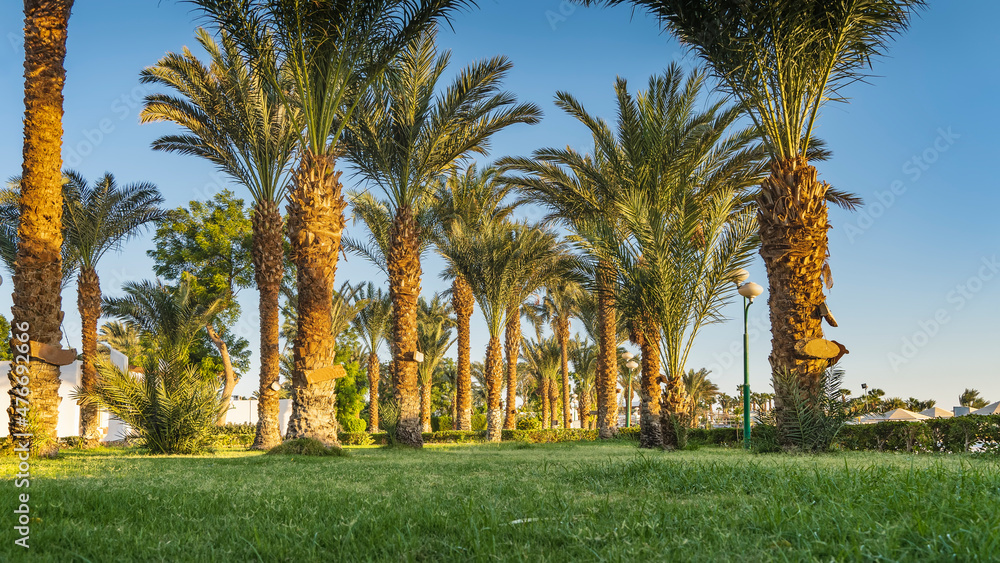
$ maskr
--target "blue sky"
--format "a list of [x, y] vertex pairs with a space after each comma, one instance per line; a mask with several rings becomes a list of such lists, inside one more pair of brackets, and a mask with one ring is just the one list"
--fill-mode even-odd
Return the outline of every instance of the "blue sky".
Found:
[[[826, 333], [852, 350], [843, 362], [846, 387], [858, 393], [863, 382], [892, 396], [931, 398], [949, 409], [965, 387], [976, 387], [989, 399], [1000, 400], [1000, 371], [991, 349], [1000, 338], [996, 315], [1000, 308], [1000, 268], [995, 211], [1000, 205], [995, 176], [987, 171], [1000, 152], [994, 96], [1000, 86], [1000, 66], [990, 54], [1000, 52], [1000, 36], [995, 30], [1000, 4], [989, 0], [934, 1], [891, 48], [889, 57], [875, 62], [872, 80], [846, 89], [852, 103], [826, 106], [816, 131], [834, 152], [834, 158], [818, 165], [822, 180], [865, 197], [867, 205], [860, 213], [831, 210], [830, 252], [835, 284], [827, 299], [841, 326]], [[646, 16], [624, 8], [612, 10], [584, 9], [559, 0], [482, 0], [480, 9], [461, 14], [439, 36], [442, 47], [453, 49], [453, 71], [475, 60], [505, 53], [515, 64], [506, 88], [544, 108], [545, 117], [540, 125], [515, 127], [495, 137], [492, 157], [528, 154], [538, 147], [570, 145], [585, 151], [590, 141], [583, 127], [557, 110], [551, 102], [557, 90], [572, 92], [595, 114], [614, 119], [612, 86], [617, 75], [628, 79], [634, 91], [674, 60], [691, 69], [698, 62]], [[104, 0], [78, 3], [69, 24], [63, 160], [91, 180], [110, 170], [120, 182], [151, 181], [160, 187], [171, 207], [207, 197], [230, 183], [195, 157], [153, 153], [150, 142], [171, 129], [168, 125], [138, 125], [137, 113], [146, 89], [138, 84], [138, 72], [166, 53], [192, 44], [198, 17], [189, 4], [172, 1]], [[20, 3], [4, 2], [0, 9], [0, 109], [0, 175], [7, 177], [20, 173], [23, 61]], [[726, 307], [732, 320], [703, 330], [687, 367], [709, 367], [722, 390], [732, 395], [741, 379], [742, 336], [738, 303]], [[106, 293], [115, 294], [123, 281], [152, 277], [148, 235], [130, 243], [121, 255], [107, 257], [99, 270]], [[751, 308], [751, 384], [755, 390], [768, 390], [769, 327], [764, 299]], [[338, 280], [387, 282], [358, 257], [339, 264]], [[240, 295], [246, 315], [236, 330], [256, 346], [256, 294], [247, 289]], [[79, 347], [79, 327], [74, 286], [62, 297], [70, 343]], [[438, 259], [425, 262], [424, 295], [443, 290]], [[474, 359], [483, 356], [487, 334], [477, 309], [472, 341]], [[256, 387], [256, 363], [237, 388], [237, 394], [250, 394]], [[9, 279], [0, 289], [0, 309], [9, 317]], [[751, 279], [767, 286], [759, 257], [751, 269]], [[525, 217], [539, 218], [539, 211], [526, 210]]]

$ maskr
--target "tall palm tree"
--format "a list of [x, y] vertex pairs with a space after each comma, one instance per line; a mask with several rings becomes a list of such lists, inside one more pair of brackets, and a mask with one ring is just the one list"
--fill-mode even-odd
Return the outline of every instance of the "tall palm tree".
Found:
[[557, 277], [546, 284], [546, 290], [541, 306], [545, 316], [551, 324], [554, 333], [559, 343], [561, 354], [561, 395], [563, 406], [562, 420], [563, 428], [569, 428], [570, 420], [570, 387], [569, 364], [570, 340], [570, 320], [579, 314], [579, 302], [585, 293], [579, 282], [563, 275]]
[[418, 346], [424, 357], [419, 366], [419, 380], [421, 388], [420, 414], [423, 433], [431, 431], [431, 413], [432, 387], [435, 373], [446, 352], [454, 342], [451, 328], [454, 324], [451, 306], [442, 300], [441, 295], [435, 294], [430, 302], [421, 297], [418, 303], [418, 321], [417, 328]]
[[764, 138], [770, 161], [770, 175], [761, 183], [757, 198], [762, 257], [768, 272], [772, 335], [771, 368], [776, 372], [796, 372], [807, 387], [816, 386], [828, 362], [822, 358], [803, 358], [795, 353], [795, 345], [803, 340], [823, 338], [822, 317], [815, 312], [825, 302], [824, 285], [831, 286], [828, 246], [828, 200], [851, 209], [860, 202], [817, 179], [817, 171], [809, 162], [813, 133], [821, 108], [829, 101], [843, 101], [842, 87], [864, 78], [864, 69], [874, 57], [884, 54], [892, 37], [904, 31], [914, 13], [926, 3], [922, 0], [854, 0], [834, 2], [823, 0], [776, 0], [762, 4], [730, 0], [589, 0], [585, 3], [616, 5], [627, 1], [652, 13], [662, 24], [710, 65], [724, 89], [740, 100]]
[[686, 78], [679, 65], [671, 65], [664, 74], [650, 77], [647, 90], [631, 95], [626, 81], [619, 79], [615, 87], [619, 118], [616, 130], [587, 112], [579, 102], [567, 94], [560, 95], [565, 107], [590, 129], [596, 140], [597, 160], [606, 163], [588, 174], [610, 174], [610, 181], [622, 187], [616, 206], [621, 222], [619, 226], [592, 220], [581, 225], [580, 235], [589, 251], [613, 264], [618, 274], [618, 307], [630, 323], [632, 339], [640, 345], [644, 362], [640, 384], [641, 400], [642, 446], [658, 446], [659, 377], [661, 360], [667, 375], [666, 394], [662, 399], [667, 419], [681, 434], [662, 434], [666, 439], [681, 438], [685, 425], [681, 420], [689, 411], [681, 380], [687, 355], [702, 325], [720, 320], [718, 309], [735, 290], [728, 273], [748, 263], [750, 254], [757, 246], [756, 223], [745, 192], [762, 177], [763, 155], [753, 128], [735, 129], [742, 110], [721, 101], [698, 108], [706, 74], [697, 70]]
[[[19, 202], [21, 214], [17, 232], [18, 244], [13, 283], [14, 287], [11, 323], [15, 334], [26, 333], [31, 341], [59, 348], [62, 334], [60, 327], [63, 314], [61, 304], [62, 192], [62, 165], [61, 161], [64, 69], [68, 20], [73, 0], [24, 0], [25, 102], [22, 177]], [[9, 434], [25, 433], [29, 422], [18, 415], [18, 398], [30, 400], [35, 437], [29, 439], [32, 449], [45, 457], [58, 454], [57, 426], [59, 401], [59, 366], [36, 357], [29, 360], [27, 377], [12, 368], [7, 375], [10, 381]]]
[[[335, 339], [330, 328], [330, 309], [346, 206], [335, 162], [343, 150], [342, 135], [372, 85], [381, 82], [390, 63], [415, 39], [460, 7], [472, 4], [471, 0], [385, 0], [374, 2], [359, 0], [193, 0], [220, 28], [230, 33], [256, 72], [274, 85], [285, 107], [299, 110], [290, 113], [294, 129], [301, 134], [296, 146], [299, 159], [292, 173], [288, 210], [288, 226], [298, 285], [298, 328], [293, 348], [295, 401], [288, 429], [289, 437], [313, 437], [328, 443], [337, 443], [335, 387], [330, 376], [334, 362]], [[288, 81], [289, 92], [278, 86]]]
[[368, 431], [374, 433], [379, 431], [379, 398], [380, 366], [378, 351], [382, 341], [386, 339], [390, 329], [391, 311], [391, 302], [387, 293], [383, 293], [382, 288], [376, 289], [373, 283], [369, 282], [357, 295], [368, 302], [358, 313], [352, 322], [352, 326], [362, 341], [367, 350], [367, 373], [369, 384], [369, 412]]
[[967, 387], [959, 397], [959, 404], [962, 406], [978, 409], [982, 408], [988, 405], [989, 401], [980, 396], [980, 392], [976, 389], [968, 389]]
[[690, 423], [693, 428], [696, 425], [699, 415], [710, 410], [711, 406], [720, 392], [719, 386], [708, 379], [709, 371], [705, 369], [696, 370], [690, 369], [683, 376], [683, 381], [686, 392], [690, 400], [690, 405], [692, 410]]
[[498, 57], [469, 66], [441, 93], [437, 92], [438, 84], [450, 61], [450, 53], [438, 54], [435, 33], [429, 30], [408, 46], [394, 63], [384, 83], [372, 88], [363, 99], [345, 134], [348, 159], [364, 180], [379, 187], [384, 195], [384, 204], [392, 217], [386, 260], [393, 306], [393, 348], [397, 363], [396, 376], [401, 415], [396, 438], [402, 443], [421, 447], [417, 363], [410, 360], [417, 344], [417, 306], [422, 274], [420, 259], [423, 239], [417, 215], [429, 205], [434, 192], [434, 180], [473, 154], [487, 154], [492, 135], [515, 123], [537, 123], [541, 111], [532, 104], [517, 104], [514, 95], [499, 89], [513, 65], [505, 57]]
[[[15, 176], [0, 191], [0, 258], [8, 272], [12, 275], [16, 272], [16, 266], [18, 250], [18, 232], [21, 214], [20, 200], [21, 196], [21, 176]], [[61, 244], [61, 267], [62, 273], [60, 283], [61, 290], [67, 289], [77, 276], [79, 264], [76, 254], [76, 248], [68, 244]], [[70, 192], [73, 188], [64, 175], [62, 186], [63, 211], [61, 220], [63, 241], [67, 240], [69, 236], [69, 222], [66, 207], [67, 202], [75, 196]]]
[[205, 29], [196, 30], [196, 40], [210, 56], [207, 66], [186, 48], [182, 53], [169, 53], [152, 66], [141, 71], [140, 82], [168, 87], [179, 95], [153, 94], [146, 97], [140, 116], [140, 123], [169, 122], [182, 126], [186, 134], [162, 136], [153, 142], [153, 149], [199, 156], [208, 160], [247, 189], [254, 201], [252, 217], [252, 253], [255, 280], [259, 294], [258, 306], [260, 321], [260, 371], [258, 395], [258, 423], [252, 449], [268, 449], [280, 443], [278, 419], [278, 392], [273, 387], [279, 378], [279, 293], [284, 271], [283, 220], [278, 206], [287, 194], [286, 176], [298, 136], [288, 110], [271, 83], [255, 72], [230, 35], [222, 31], [220, 44]]
[[439, 249], [449, 263], [448, 271], [462, 274], [468, 282], [484, 315], [490, 336], [486, 352], [485, 371], [488, 386], [487, 415], [489, 440], [499, 442], [502, 428], [501, 393], [503, 387], [501, 346], [500, 339], [509, 305], [516, 291], [520, 272], [525, 269], [553, 263], [553, 257], [565, 253], [565, 245], [557, 240], [554, 234], [520, 223], [485, 223], [468, 230], [463, 225], [456, 225], [448, 241], [442, 241]]
[[523, 350], [522, 354], [530, 370], [535, 373], [539, 386], [539, 391], [542, 407], [542, 420], [543, 428], [548, 429], [556, 424], [555, 410], [556, 406], [552, 400], [553, 390], [559, 375], [561, 353], [557, 337], [550, 337], [539, 340], [524, 340], [522, 346]]
[[590, 412], [591, 408], [591, 398], [593, 394], [596, 374], [597, 362], [599, 351], [596, 346], [585, 340], [581, 340], [577, 337], [572, 344], [570, 358], [574, 368], [575, 391], [577, 396], [581, 428], [591, 428]]
[[[68, 189], [63, 192], [71, 196], [64, 201], [64, 222], [68, 227], [64, 244], [72, 247], [79, 264], [78, 285], [78, 304], [82, 325], [82, 367], [81, 388], [84, 393], [90, 393], [96, 384], [97, 326], [101, 313], [101, 288], [96, 266], [108, 251], [118, 251], [123, 243], [137, 235], [151, 222], [159, 221], [167, 215], [160, 207], [164, 200], [153, 184], [142, 183], [119, 186], [111, 174], [106, 174], [92, 186], [76, 172], [66, 172]], [[80, 435], [86, 448], [99, 444], [101, 434], [98, 408], [95, 403], [81, 405]]]
[[[502, 221], [507, 219], [517, 206], [517, 202], [504, 203], [510, 191], [510, 186], [497, 181], [497, 171], [494, 167], [477, 168], [473, 163], [462, 172], [454, 170], [438, 185], [434, 198], [437, 202], [434, 207], [437, 216], [434, 240], [445, 241], [450, 237], [456, 224], [474, 225], [482, 221]], [[470, 329], [475, 300], [467, 281], [456, 271], [450, 291], [452, 305], [456, 315], [457, 337], [456, 411], [455, 428], [461, 430], [471, 430], [471, 388]]]

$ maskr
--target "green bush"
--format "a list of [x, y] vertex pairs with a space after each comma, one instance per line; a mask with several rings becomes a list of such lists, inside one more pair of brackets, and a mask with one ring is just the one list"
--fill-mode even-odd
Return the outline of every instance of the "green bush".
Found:
[[327, 446], [318, 440], [311, 438], [299, 438], [286, 441], [268, 451], [266, 455], [294, 455], [317, 456], [345, 456], [346, 452], [340, 448]]
[[487, 420], [485, 414], [474, 414], [471, 419], [471, 427], [472, 431], [485, 431], [487, 428]]
[[621, 439], [631, 440], [638, 441], [640, 436], [640, 426], [633, 426], [620, 428], [619, 427], [617, 437]]
[[598, 430], [584, 429], [552, 429], [548, 430], [503, 430], [501, 436], [503, 440], [512, 440], [531, 443], [552, 443], [578, 441], [596, 441], [598, 437]]
[[72, 396], [83, 404], [98, 404], [130, 426], [131, 432], [126, 439], [155, 454], [195, 454], [206, 450], [214, 445], [218, 418], [221, 408], [217, 377], [213, 374], [205, 375], [180, 352], [164, 353], [159, 357], [151, 354], [144, 362], [144, 377], [136, 378], [99, 357], [96, 363], [99, 376], [93, 390], [86, 392], [79, 388]]
[[363, 446], [370, 445], [374, 443], [372, 436], [366, 432], [363, 431], [359, 432], [342, 432], [338, 434], [338, 439], [343, 446]]
[[439, 417], [432, 417], [432, 429], [435, 431], [450, 431], [454, 430], [453, 420], [450, 416], [446, 415]]
[[517, 430], [542, 430], [542, 421], [536, 416], [524, 416], [518, 418], [516, 426], [517, 426]]
[[239, 424], [233, 423], [228, 423], [224, 425], [215, 427], [214, 447], [248, 447], [252, 444], [256, 434], [256, 426], [252, 424], [246, 423]]
[[342, 422], [342, 431], [348, 433], [363, 433], [367, 430], [367, 425], [366, 421], [355, 417], [344, 418]]

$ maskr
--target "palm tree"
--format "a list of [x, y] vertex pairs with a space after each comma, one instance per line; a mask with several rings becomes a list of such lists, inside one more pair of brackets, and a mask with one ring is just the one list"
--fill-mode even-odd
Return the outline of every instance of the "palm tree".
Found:
[[419, 380], [421, 387], [420, 415], [423, 432], [431, 432], [431, 408], [432, 390], [434, 375], [446, 352], [454, 342], [451, 328], [454, 324], [451, 306], [443, 301], [440, 295], [435, 294], [430, 303], [421, 297], [418, 302], [418, 322], [417, 326], [418, 346], [424, 357], [419, 366]]
[[278, 419], [278, 392], [272, 387], [279, 379], [279, 292], [284, 273], [283, 220], [278, 206], [287, 194], [286, 175], [298, 135], [287, 109], [271, 83], [255, 72], [230, 35], [222, 31], [220, 44], [205, 29], [196, 30], [196, 39], [210, 56], [208, 66], [185, 48], [182, 54], [169, 53], [154, 65], [141, 71], [140, 82], [169, 87], [180, 95], [154, 94], [146, 97], [140, 116], [140, 123], [170, 122], [181, 126], [187, 134], [163, 136], [153, 142], [153, 149], [199, 156], [208, 160], [247, 189], [254, 201], [252, 217], [252, 253], [255, 280], [259, 294], [258, 306], [260, 319], [260, 369], [257, 429], [252, 449], [269, 449], [280, 442]]
[[522, 346], [522, 354], [530, 370], [535, 373], [538, 382], [542, 408], [542, 420], [543, 428], [548, 429], [556, 424], [554, 413], [556, 406], [553, 400], [554, 388], [559, 375], [561, 352], [558, 340], [555, 336], [538, 340], [524, 340]]
[[376, 289], [373, 283], [369, 282], [358, 294], [358, 298], [366, 300], [367, 304], [358, 313], [352, 322], [352, 326], [361, 339], [367, 350], [367, 372], [369, 384], [369, 415], [368, 428], [369, 432], [374, 433], [379, 431], [379, 402], [380, 364], [378, 354], [378, 349], [382, 341], [386, 339], [390, 327], [391, 311], [391, 302], [387, 294], [383, 293], [382, 288]]
[[[60, 327], [62, 318], [60, 284], [63, 268], [61, 263], [62, 231], [62, 165], [61, 161], [64, 69], [68, 20], [73, 0], [24, 0], [25, 102], [22, 176], [19, 202], [21, 213], [17, 234], [18, 244], [13, 282], [14, 288], [11, 325], [15, 331], [28, 334], [31, 342], [59, 347], [62, 334]], [[57, 430], [59, 398], [59, 366], [37, 357], [29, 361], [27, 377], [12, 368], [7, 375], [10, 381], [9, 434], [26, 433], [29, 421], [18, 416], [18, 399], [28, 398], [31, 404], [32, 437], [28, 441], [33, 450], [44, 456], [55, 456], [58, 452]]]
[[591, 409], [591, 396], [593, 395], [599, 349], [586, 340], [581, 340], [577, 337], [572, 343], [570, 358], [574, 368], [575, 392], [578, 398], [578, 406], [581, 428], [591, 428], [591, 422], [589, 417]]
[[979, 409], [988, 405], [989, 401], [981, 397], [979, 391], [975, 389], [968, 389], [967, 387], [959, 397], [959, 403], [961, 406], [968, 407], [975, 409]]
[[564, 273], [547, 283], [545, 295], [540, 306], [551, 325], [560, 347], [561, 367], [561, 394], [563, 410], [562, 424], [564, 428], [569, 428], [570, 418], [570, 383], [569, 370], [570, 324], [571, 318], [579, 314], [579, 302], [584, 295], [584, 291], [579, 283]]
[[397, 364], [396, 376], [401, 415], [396, 438], [402, 443], [421, 447], [417, 363], [409, 360], [417, 346], [417, 306], [422, 274], [420, 259], [424, 238], [418, 216], [431, 204], [435, 179], [472, 154], [486, 154], [491, 136], [515, 123], [537, 123], [541, 110], [530, 104], [517, 104], [514, 95], [500, 90], [501, 83], [513, 66], [505, 57], [498, 57], [467, 67], [442, 94], [436, 92], [438, 84], [449, 63], [450, 53], [438, 55], [434, 32], [428, 31], [411, 43], [394, 64], [384, 83], [368, 90], [345, 134], [347, 157], [363, 179], [381, 188], [391, 221], [388, 231], [389, 245], [385, 256], [393, 305], [393, 349]]
[[853, 0], [833, 3], [826, 0], [778, 0], [762, 4], [731, 0], [583, 0], [588, 4], [618, 5], [627, 1], [652, 13], [661, 23], [707, 62], [714, 71], [724, 89], [736, 97], [749, 114], [764, 139], [770, 162], [770, 176], [764, 180], [757, 195], [762, 257], [767, 268], [773, 339], [770, 360], [774, 372], [796, 372], [807, 387], [816, 386], [828, 360], [796, 356], [795, 345], [803, 340], [823, 338], [822, 317], [814, 312], [825, 302], [824, 285], [832, 286], [828, 258], [828, 200], [851, 209], [861, 202], [818, 180], [816, 169], [808, 163], [814, 143], [812, 136], [820, 110], [829, 100], [844, 101], [841, 90], [845, 85], [864, 79], [864, 68], [875, 57], [884, 53], [891, 38], [905, 29], [912, 14], [926, 3], [922, 0]]
[[[13, 276], [16, 271], [16, 266], [18, 250], [18, 232], [21, 214], [20, 202], [21, 194], [21, 176], [15, 176], [0, 191], [0, 259], [9, 273]], [[60, 283], [60, 290], [68, 288], [77, 275], [79, 264], [76, 254], [76, 250], [71, 244], [61, 244], [61, 267], [62, 273]], [[67, 240], [69, 236], [69, 224], [66, 206], [66, 202], [75, 196], [70, 192], [73, 188], [64, 175], [62, 186], [63, 211], [61, 220], [63, 241]]]
[[455, 225], [449, 241], [442, 241], [439, 249], [449, 262], [449, 272], [462, 274], [468, 282], [485, 318], [490, 336], [486, 353], [485, 372], [488, 389], [487, 412], [489, 441], [500, 441], [502, 427], [501, 392], [503, 385], [500, 336], [504, 326], [509, 305], [517, 290], [517, 280], [524, 269], [554, 263], [553, 257], [565, 253], [565, 245], [558, 242], [554, 234], [520, 223], [485, 223], [467, 231], [463, 225]]
[[709, 371], [705, 369], [695, 370], [692, 369], [683, 375], [683, 382], [687, 395], [690, 399], [690, 405], [692, 409], [691, 416], [691, 424], [693, 428], [698, 420], [698, 416], [709, 410], [711, 406], [720, 392], [719, 387], [708, 379]]
[[[82, 323], [82, 366], [81, 387], [84, 393], [90, 393], [96, 384], [97, 326], [101, 313], [101, 289], [96, 268], [98, 263], [107, 252], [120, 250], [122, 244], [137, 234], [150, 223], [163, 219], [167, 214], [159, 207], [164, 200], [154, 185], [146, 183], [119, 186], [111, 174], [106, 174], [92, 186], [76, 172], [67, 172], [67, 188], [63, 193], [70, 196], [64, 200], [64, 223], [68, 226], [65, 244], [72, 247], [79, 264], [78, 285], [78, 305]], [[80, 435], [86, 448], [99, 444], [101, 434], [98, 408], [95, 403], [81, 405]]]
[[[505, 221], [517, 206], [517, 202], [503, 203], [510, 191], [510, 185], [497, 182], [497, 169], [490, 167], [479, 169], [473, 164], [461, 173], [454, 169], [438, 186], [434, 198], [437, 202], [434, 208], [436, 215], [434, 241], [446, 241], [450, 237], [456, 224], [475, 225], [482, 221]], [[475, 300], [467, 281], [456, 271], [450, 292], [457, 323], [457, 353], [456, 410], [457, 416], [454, 421], [457, 430], [471, 430], [471, 389], [470, 328]], [[508, 338], [514, 332], [506, 331]], [[508, 362], [511, 357], [508, 349]]]
[[[296, 339], [293, 345], [295, 402], [288, 430], [289, 437], [313, 437], [328, 443], [337, 443], [335, 387], [331, 375], [336, 345], [330, 329], [330, 307], [346, 207], [336, 166], [344, 132], [371, 86], [382, 81], [388, 66], [410, 43], [456, 9], [470, 4], [470, 0], [387, 0], [376, 2], [353, 0], [193, 0], [220, 28], [231, 34], [255, 71], [274, 86], [286, 108], [291, 108], [293, 127], [300, 135], [297, 144], [298, 162], [292, 173], [288, 210], [288, 226], [299, 294]], [[288, 92], [279, 86], [288, 82]]]

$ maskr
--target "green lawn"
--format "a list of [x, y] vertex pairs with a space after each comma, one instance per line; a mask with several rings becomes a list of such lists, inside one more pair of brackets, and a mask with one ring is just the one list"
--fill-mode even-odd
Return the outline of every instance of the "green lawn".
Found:
[[13, 484], [14, 460], [0, 458], [4, 514], [0, 559], [7, 561], [203, 561], [522, 560], [526, 561], [637, 560], [996, 560], [1000, 553], [1000, 468], [996, 458], [860, 453], [815, 456], [751, 455], [738, 450], [708, 448], [682, 453], [642, 452], [626, 443], [584, 443], [535, 446], [518, 444], [428, 447], [424, 450], [353, 449], [349, 458], [304, 458], [229, 452], [197, 457], [154, 457], [110, 452], [84, 453], [68, 450], [60, 460], [35, 461], [30, 489], [32, 516], [29, 557], [13, 543], [13, 505], [18, 493]]

